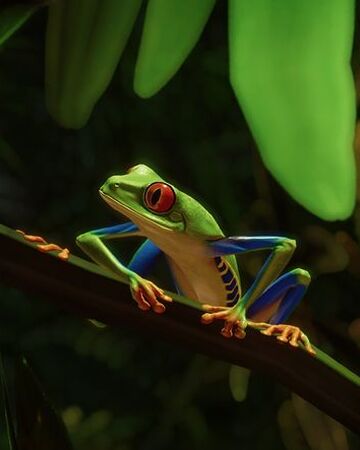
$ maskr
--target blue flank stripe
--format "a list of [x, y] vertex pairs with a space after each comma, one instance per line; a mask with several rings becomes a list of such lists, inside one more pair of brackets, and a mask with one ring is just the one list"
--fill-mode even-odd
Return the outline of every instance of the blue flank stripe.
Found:
[[227, 295], [227, 300], [234, 300], [237, 295], [238, 298], [239, 292], [238, 287], [236, 287], [236, 289], [232, 292]]
[[237, 281], [234, 277], [231, 283], [227, 285], [226, 284], [226, 289], [228, 292], [232, 292], [237, 285]]
[[227, 292], [227, 305], [231, 306], [236, 303], [239, 298], [239, 287], [237, 279], [231, 268], [223, 258], [218, 256], [214, 258], [217, 268], [220, 274], [225, 286], [224, 286]]
[[228, 268], [226, 272], [225, 273], [221, 275], [221, 277], [224, 283], [228, 284], [233, 279], [233, 275], [230, 269]]
[[219, 256], [214, 258], [216, 266], [217, 265], [218, 266], [222, 261], [221, 257]]
[[226, 304], [227, 304], [228, 307], [234, 306], [237, 302], [239, 299], [239, 294], [237, 294], [237, 296], [232, 300], [227, 300]]
[[217, 267], [218, 271], [223, 272], [227, 267], [227, 266], [225, 262], [221, 257], [215, 257], [214, 260]]

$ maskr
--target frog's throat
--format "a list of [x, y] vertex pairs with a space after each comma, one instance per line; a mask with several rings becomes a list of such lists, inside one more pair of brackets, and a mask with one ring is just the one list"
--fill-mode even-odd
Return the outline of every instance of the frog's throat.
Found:
[[154, 226], [154, 223], [158, 227], [168, 231], [184, 231], [185, 227], [183, 222], [181, 222], [181, 228], [180, 226], [175, 230], [169, 227], [166, 227], [160, 220], [156, 220], [156, 216], [150, 219], [144, 215], [140, 214], [133, 209], [113, 198], [107, 194], [100, 190], [99, 191], [100, 195], [105, 202], [113, 209], [120, 213], [131, 220], [137, 225], [141, 227], [142, 224], [150, 226]]

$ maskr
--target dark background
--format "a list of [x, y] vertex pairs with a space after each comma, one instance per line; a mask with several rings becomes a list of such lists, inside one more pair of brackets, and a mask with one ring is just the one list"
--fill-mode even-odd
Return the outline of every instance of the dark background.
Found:
[[[326, 223], [306, 212], [281, 189], [263, 166], [250, 132], [228, 82], [228, 52], [225, 5], [217, 5], [200, 41], [180, 71], [162, 91], [150, 100], [138, 99], [132, 89], [133, 72], [143, 19], [142, 11], [111, 85], [98, 104], [87, 126], [79, 131], [63, 130], [51, 119], [46, 110], [44, 95], [44, 36], [47, 10], [40, 11], [0, 49], [0, 221], [9, 226], [45, 236], [81, 255], [74, 242], [76, 235], [88, 230], [116, 223], [118, 219], [100, 200], [97, 189], [109, 175], [123, 173], [131, 164], [146, 163], [171, 182], [198, 199], [213, 213], [228, 235], [259, 233], [283, 234], [297, 239], [299, 245], [290, 267], [302, 266], [312, 272], [313, 282], [303, 303], [293, 315], [290, 322], [302, 325], [316, 345], [355, 371], [359, 371], [360, 319], [359, 312], [360, 276], [360, 210], [356, 209], [352, 218], [345, 222]], [[63, 416], [77, 450], [94, 450], [231, 448], [280, 450], [317, 449], [321, 440], [323, 449], [360, 449], [359, 439], [269, 378], [257, 373], [251, 374], [247, 398], [240, 403], [233, 400], [228, 381], [229, 365], [134, 333], [125, 329], [100, 328], [67, 315], [35, 296], [31, 297], [13, 288], [0, 287], [0, 344], [15, 346], [27, 354], [49, 395]], [[239, 258], [244, 283], [247, 287], [262, 263], [264, 255], [260, 253]], [[127, 255], [136, 243], [121, 242], [116, 251]], [[160, 266], [155, 277], [165, 278], [164, 269]], [[3, 428], [1, 438], [5, 443], [5, 432]]]

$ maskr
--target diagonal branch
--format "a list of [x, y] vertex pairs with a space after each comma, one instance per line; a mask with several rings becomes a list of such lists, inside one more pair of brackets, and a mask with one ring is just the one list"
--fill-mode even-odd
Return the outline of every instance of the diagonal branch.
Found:
[[33, 292], [56, 304], [62, 308], [83, 318], [92, 318], [113, 326], [125, 326], [143, 334], [151, 335], [218, 359], [260, 371], [269, 375], [352, 430], [360, 433], [360, 378], [317, 348], [316, 358], [311, 356], [300, 348], [296, 349], [281, 344], [275, 339], [267, 337], [254, 330], [248, 330], [245, 340], [226, 339], [219, 334], [219, 326], [205, 327], [201, 325], [199, 307], [190, 300], [176, 296], [177, 301], [168, 306], [166, 314], [160, 315], [140, 311], [130, 297], [129, 290], [126, 284], [121, 283], [93, 264], [72, 255], [67, 263], [48, 254], [40, 253], [12, 229], [0, 225], [0, 276], [2, 281], [28, 292]]

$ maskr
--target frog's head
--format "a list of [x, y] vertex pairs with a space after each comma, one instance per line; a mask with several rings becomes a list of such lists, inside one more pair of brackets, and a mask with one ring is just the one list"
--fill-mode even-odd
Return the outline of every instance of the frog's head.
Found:
[[100, 195], [110, 206], [128, 218], [142, 228], [149, 226], [164, 228], [171, 231], [185, 231], [190, 234], [204, 236], [213, 236], [215, 229], [221, 236], [221, 231], [212, 216], [194, 199], [165, 181], [154, 171], [146, 165], [140, 164], [129, 169], [127, 173], [123, 175], [111, 176], [100, 189]]

